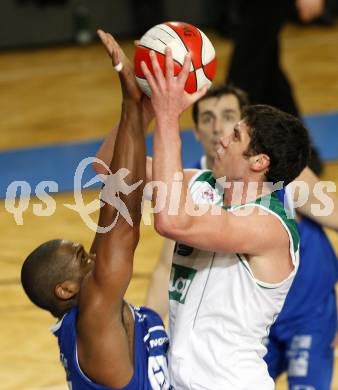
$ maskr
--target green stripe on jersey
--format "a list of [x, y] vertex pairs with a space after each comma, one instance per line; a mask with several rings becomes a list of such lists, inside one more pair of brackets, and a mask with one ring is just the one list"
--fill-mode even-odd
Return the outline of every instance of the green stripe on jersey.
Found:
[[[294, 219], [287, 216], [284, 206], [277, 197], [276, 192], [257, 199], [255, 201], [247, 203], [246, 204], [257, 204], [268, 209], [279, 216], [285, 224], [291, 235], [293, 243], [293, 248], [294, 252], [297, 252], [299, 247], [299, 235], [296, 223]], [[216, 180], [213, 175], [212, 171], [208, 170], [201, 173], [193, 182], [206, 182], [210, 184], [213, 188], [217, 190], [216, 185]], [[235, 206], [231, 206], [223, 205], [222, 207], [226, 210], [235, 209], [245, 204]]]
[[297, 252], [299, 248], [299, 243], [300, 239], [297, 226], [294, 218], [288, 217], [287, 213], [282, 202], [278, 198], [275, 192], [258, 199], [253, 203], [259, 204], [263, 207], [267, 207], [281, 218], [286, 225], [292, 237], [293, 242], [293, 246], [294, 252]]
[[196, 178], [195, 177], [195, 182], [197, 181], [204, 182], [208, 182], [214, 189], [216, 185], [216, 180], [213, 176], [213, 175], [212, 171], [206, 170], [208, 171], [205, 171]]

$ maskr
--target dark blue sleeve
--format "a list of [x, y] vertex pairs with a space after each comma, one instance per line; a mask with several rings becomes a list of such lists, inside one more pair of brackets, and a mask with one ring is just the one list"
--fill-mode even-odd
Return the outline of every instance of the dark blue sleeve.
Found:
[[284, 204], [285, 192], [285, 188], [282, 189], [277, 191], [276, 190], [276, 194], [280, 202]]

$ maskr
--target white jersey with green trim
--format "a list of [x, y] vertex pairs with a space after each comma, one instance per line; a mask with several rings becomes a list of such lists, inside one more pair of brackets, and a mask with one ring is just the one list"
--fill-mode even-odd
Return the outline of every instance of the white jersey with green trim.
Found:
[[[218, 253], [199, 250], [176, 242], [169, 286], [170, 312], [169, 329], [170, 339], [169, 360], [171, 381], [175, 389], [212, 390], [274, 390], [274, 383], [269, 374], [263, 358], [266, 352], [263, 340], [267, 337], [270, 327], [281, 310], [299, 264], [299, 238], [296, 225], [293, 219], [288, 218], [282, 205], [274, 194], [249, 204], [276, 216], [280, 221], [288, 233], [290, 242], [290, 251], [294, 267], [288, 278], [277, 284], [263, 283], [255, 278], [244, 255], [232, 253]], [[195, 204], [214, 204], [223, 206], [223, 193], [217, 188], [217, 184], [210, 171], [201, 171], [190, 181], [189, 188]], [[234, 208], [228, 208], [228, 212], [232, 212]], [[248, 204], [235, 207], [247, 207]]]

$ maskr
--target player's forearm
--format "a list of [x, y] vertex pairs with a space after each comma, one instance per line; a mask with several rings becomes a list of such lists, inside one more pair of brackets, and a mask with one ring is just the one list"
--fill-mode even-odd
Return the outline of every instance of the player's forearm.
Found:
[[187, 190], [187, 186], [184, 180], [181, 155], [181, 142], [179, 134], [179, 125], [178, 118], [169, 118], [165, 119], [157, 120], [157, 127], [154, 136], [153, 180], [163, 182], [166, 189], [165, 198], [163, 201], [164, 206], [159, 212], [155, 213], [155, 227], [160, 233], [166, 235], [166, 231], [180, 228], [185, 224], [188, 217], [185, 212], [185, 205]]
[[[105, 138], [98, 151], [96, 154], [97, 158], [102, 161], [108, 166], [109, 166], [112, 160], [113, 154], [114, 149], [119, 125], [116, 125]], [[150, 123], [153, 118], [153, 113], [151, 107], [151, 102], [143, 103], [142, 110], [142, 123], [144, 134], [146, 134]], [[97, 162], [93, 162], [93, 168], [97, 174], [107, 174], [107, 172], [103, 165]], [[148, 172], [148, 161], [147, 163], [147, 182], [151, 180], [151, 161], [150, 164], [150, 169]], [[144, 99], [148, 99], [145, 96]]]
[[[110, 226], [113, 222], [117, 215], [117, 211], [115, 207], [109, 203], [110, 199], [117, 199], [116, 194], [122, 202], [123, 202], [132, 222], [132, 227], [122, 215], [120, 215], [115, 226], [111, 230], [106, 233], [97, 233], [91, 251], [96, 252], [99, 247], [107, 249], [106, 245], [99, 245], [104, 239], [107, 243], [111, 241], [109, 237], [124, 231], [124, 235], [130, 232], [135, 235], [135, 238], [133, 246], [136, 247], [139, 233], [139, 223], [141, 216], [141, 202], [145, 177], [145, 148], [144, 137], [142, 127], [140, 120], [141, 113], [139, 105], [135, 103], [122, 106], [122, 112], [112, 160], [110, 166], [111, 173], [115, 174], [115, 183], [108, 181], [113, 178], [108, 177], [104, 189], [102, 190], [101, 197], [105, 204], [100, 210], [99, 225], [103, 229]], [[122, 185], [129, 186], [140, 180], [144, 182], [129, 194], [115, 193], [120, 189], [115, 185]], [[129, 174], [125, 177], [119, 179], [116, 173], [122, 168], [126, 169]], [[109, 259], [109, 254], [105, 258]]]
[[326, 213], [322, 213], [322, 211], [318, 209], [319, 204], [317, 199], [314, 203], [307, 203], [297, 209], [301, 214], [313, 220], [319, 224], [327, 228], [335, 230], [338, 234], [338, 198], [334, 196], [327, 194], [327, 199], [329, 199], [330, 205], [328, 208], [329, 211]]
[[142, 179], [142, 184], [129, 194], [119, 193], [120, 198], [125, 204], [135, 224], [139, 223], [141, 216], [141, 204], [143, 189], [145, 182], [145, 166], [146, 162], [145, 149], [145, 143], [142, 122], [142, 114], [140, 105], [133, 102], [127, 105], [123, 105], [121, 117], [121, 125], [116, 140], [113, 157], [110, 168], [113, 173], [117, 172], [120, 168], [125, 168], [129, 173], [124, 180], [125, 184], [131, 186]]
[[175, 242], [167, 239], [165, 239], [162, 248], [161, 253], [155, 268], [152, 274], [147, 293], [145, 304], [146, 306], [151, 308], [159, 314], [163, 320], [167, 317], [168, 313], [168, 288], [171, 268], [172, 262], [172, 258], [175, 245]]
[[[119, 126], [117, 124], [106, 137], [103, 142], [98, 151], [96, 155], [96, 157], [102, 161], [108, 166], [109, 166], [112, 160], [115, 143]], [[107, 174], [107, 172], [103, 165], [99, 163], [95, 162], [93, 164], [93, 168], [97, 174]]]
[[[336, 192], [329, 192], [329, 187], [332, 187], [330, 191], [335, 191], [336, 184], [323, 182], [308, 168], [306, 168], [297, 179], [297, 180], [289, 185], [296, 197], [297, 193], [296, 189], [298, 184], [299, 183], [305, 184], [309, 195], [306, 199], [297, 209], [298, 212], [324, 226], [338, 231], [338, 198]], [[297, 202], [298, 198], [293, 200]], [[331, 185], [326, 187], [328, 183]]]

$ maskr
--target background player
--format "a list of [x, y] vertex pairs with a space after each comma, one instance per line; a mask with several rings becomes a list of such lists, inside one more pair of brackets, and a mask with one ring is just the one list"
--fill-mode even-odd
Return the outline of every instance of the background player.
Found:
[[[89, 255], [81, 244], [62, 240], [55, 240], [44, 243], [32, 252], [25, 261], [22, 268], [21, 278], [24, 289], [31, 301], [60, 319], [53, 331], [58, 338], [62, 362], [67, 372], [67, 380], [72, 389], [121, 388], [130, 390], [143, 389], [170, 389], [167, 380], [166, 358], [165, 354], [168, 346], [168, 340], [159, 316], [149, 309], [129, 306], [123, 299], [132, 274], [134, 252], [139, 239], [139, 226], [141, 214], [142, 184], [130, 195], [115, 194], [116, 189], [108, 177], [100, 199], [104, 204], [100, 211], [99, 226], [108, 228], [118, 215], [118, 211], [108, 201], [114, 198], [125, 203], [133, 222], [132, 226], [120, 215], [114, 228], [105, 233], [97, 233]], [[131, 173], [124, 184], [134, 184], [137, 180], [145, 180], [145, 147], [142, 123], [142, 95], [137, 86], [129, 64], [118, 45], [109, 34], [99, 31], [99, 35], [113, 61], [113, 66], [123, 63], [123, 70], [119, 73], [123, 97], [122, 113], [117, 135], [114, 154], [110, 166], [111, 171], [115, 173], [121, 168], [127, 168]]]

